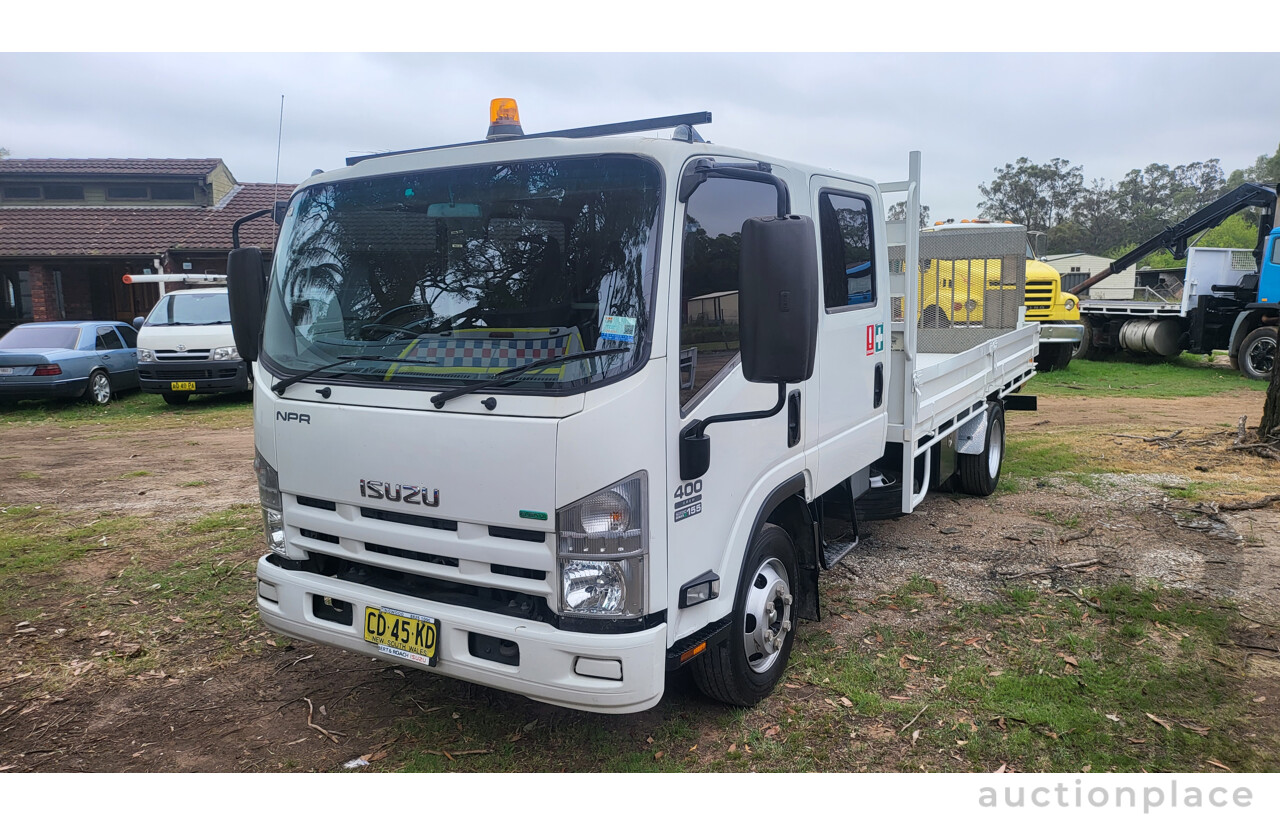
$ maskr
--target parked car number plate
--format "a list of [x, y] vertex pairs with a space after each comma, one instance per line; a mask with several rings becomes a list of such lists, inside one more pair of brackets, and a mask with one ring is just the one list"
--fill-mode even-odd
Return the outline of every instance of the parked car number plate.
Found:
[[386, 608], [366, 607], [364, 622], [364, 637], [366, 641], [376, 644], [381, 652], [397, 656], [425, 666], [434, 666], [438, 660], [439, 622], [433, 618]]
[[197, 388], [195, 382], [191, 381], [175, 381], [171, 383], [171, 390], [176, 391], [193, 391]]
[[0, 375], [11, 375], [13, 372], [13, 367], [4, 367], [0, 369]]

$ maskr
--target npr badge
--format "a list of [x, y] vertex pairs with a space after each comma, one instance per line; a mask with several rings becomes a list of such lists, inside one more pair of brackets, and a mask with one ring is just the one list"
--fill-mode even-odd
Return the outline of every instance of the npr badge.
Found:
[[870, 356], [876, 353], [882, 352], [884, 348], [884, 326], [881, 322], [880, 324], [869, 324], [866, 328], [866, 355]]

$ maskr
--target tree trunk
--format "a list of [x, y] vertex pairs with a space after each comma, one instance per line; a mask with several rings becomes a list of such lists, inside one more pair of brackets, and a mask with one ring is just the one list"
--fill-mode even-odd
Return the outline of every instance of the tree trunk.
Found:
[[1267, 441], [1270, 433], [1280, 428], [1280, 357], [1273, 366], [1264, 405], [1261, 423], [1258, 430], [1259, 440]]

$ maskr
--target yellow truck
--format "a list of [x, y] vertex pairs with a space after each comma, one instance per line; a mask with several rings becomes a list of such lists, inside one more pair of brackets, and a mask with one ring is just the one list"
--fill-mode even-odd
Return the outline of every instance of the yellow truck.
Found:
[[[978, 236], [986, 232], [1007, 231], [1017, 226], [1013, 223], [976, 220], [947, 220], [921, 230], [921, 257], [919, 302], [921, 326], [928, 328], [963, 326], [982, 326], [987, 304], [1007, 296], [1012, 299], [1018, 287], [1016, 278], [1004, 277], [1001, 257], [978, 257], [956, 260], [952, 255], [943, 260], [933, 258], [928, 254], [929, 242], [959, 235]], [[1040, 349], [1036, 368], [1045, 372], [1066, 368], [1083, 335], [1078, 298], [1062, 290], [1060, 273], [1039, 260], [1034, 247], [1044, 236], [1042, 232], [1031, 232], [1025, 247], [1025, 319], [1040, 323]]]

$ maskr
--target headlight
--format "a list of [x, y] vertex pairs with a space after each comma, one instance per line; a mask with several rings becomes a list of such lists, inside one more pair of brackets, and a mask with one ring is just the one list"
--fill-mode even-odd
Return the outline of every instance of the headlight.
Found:
[[139, 348], [137, 352], [139, 362], [150, 362], [155, 360], [153, 350]]
[[211, 357], [215, 360], [234, 360], [239, 358], [237, 347], [218, 347], [213, 349]]
[[254, 468], [258, 479], [260, 502], [263, 510], [264, 528], [268, 550], [273, 553], [287, 555], [285, 545], [285, 532], [282, 508], [282, 498], [277, 471], [255, 450]]
[[643, 471], [556, 511], [557, 544], [561, 582], [560, 613], [566, 615], [618, 618], [641, 617], [646, 611], [644, 563], [648, 553], [647, 530], [647, 473]]
[[1076, 305], [1076, 301], [1072, 298], [1067, 298], [1064, 303], [1065, 309], [1071, 311], [1075, 309]]

